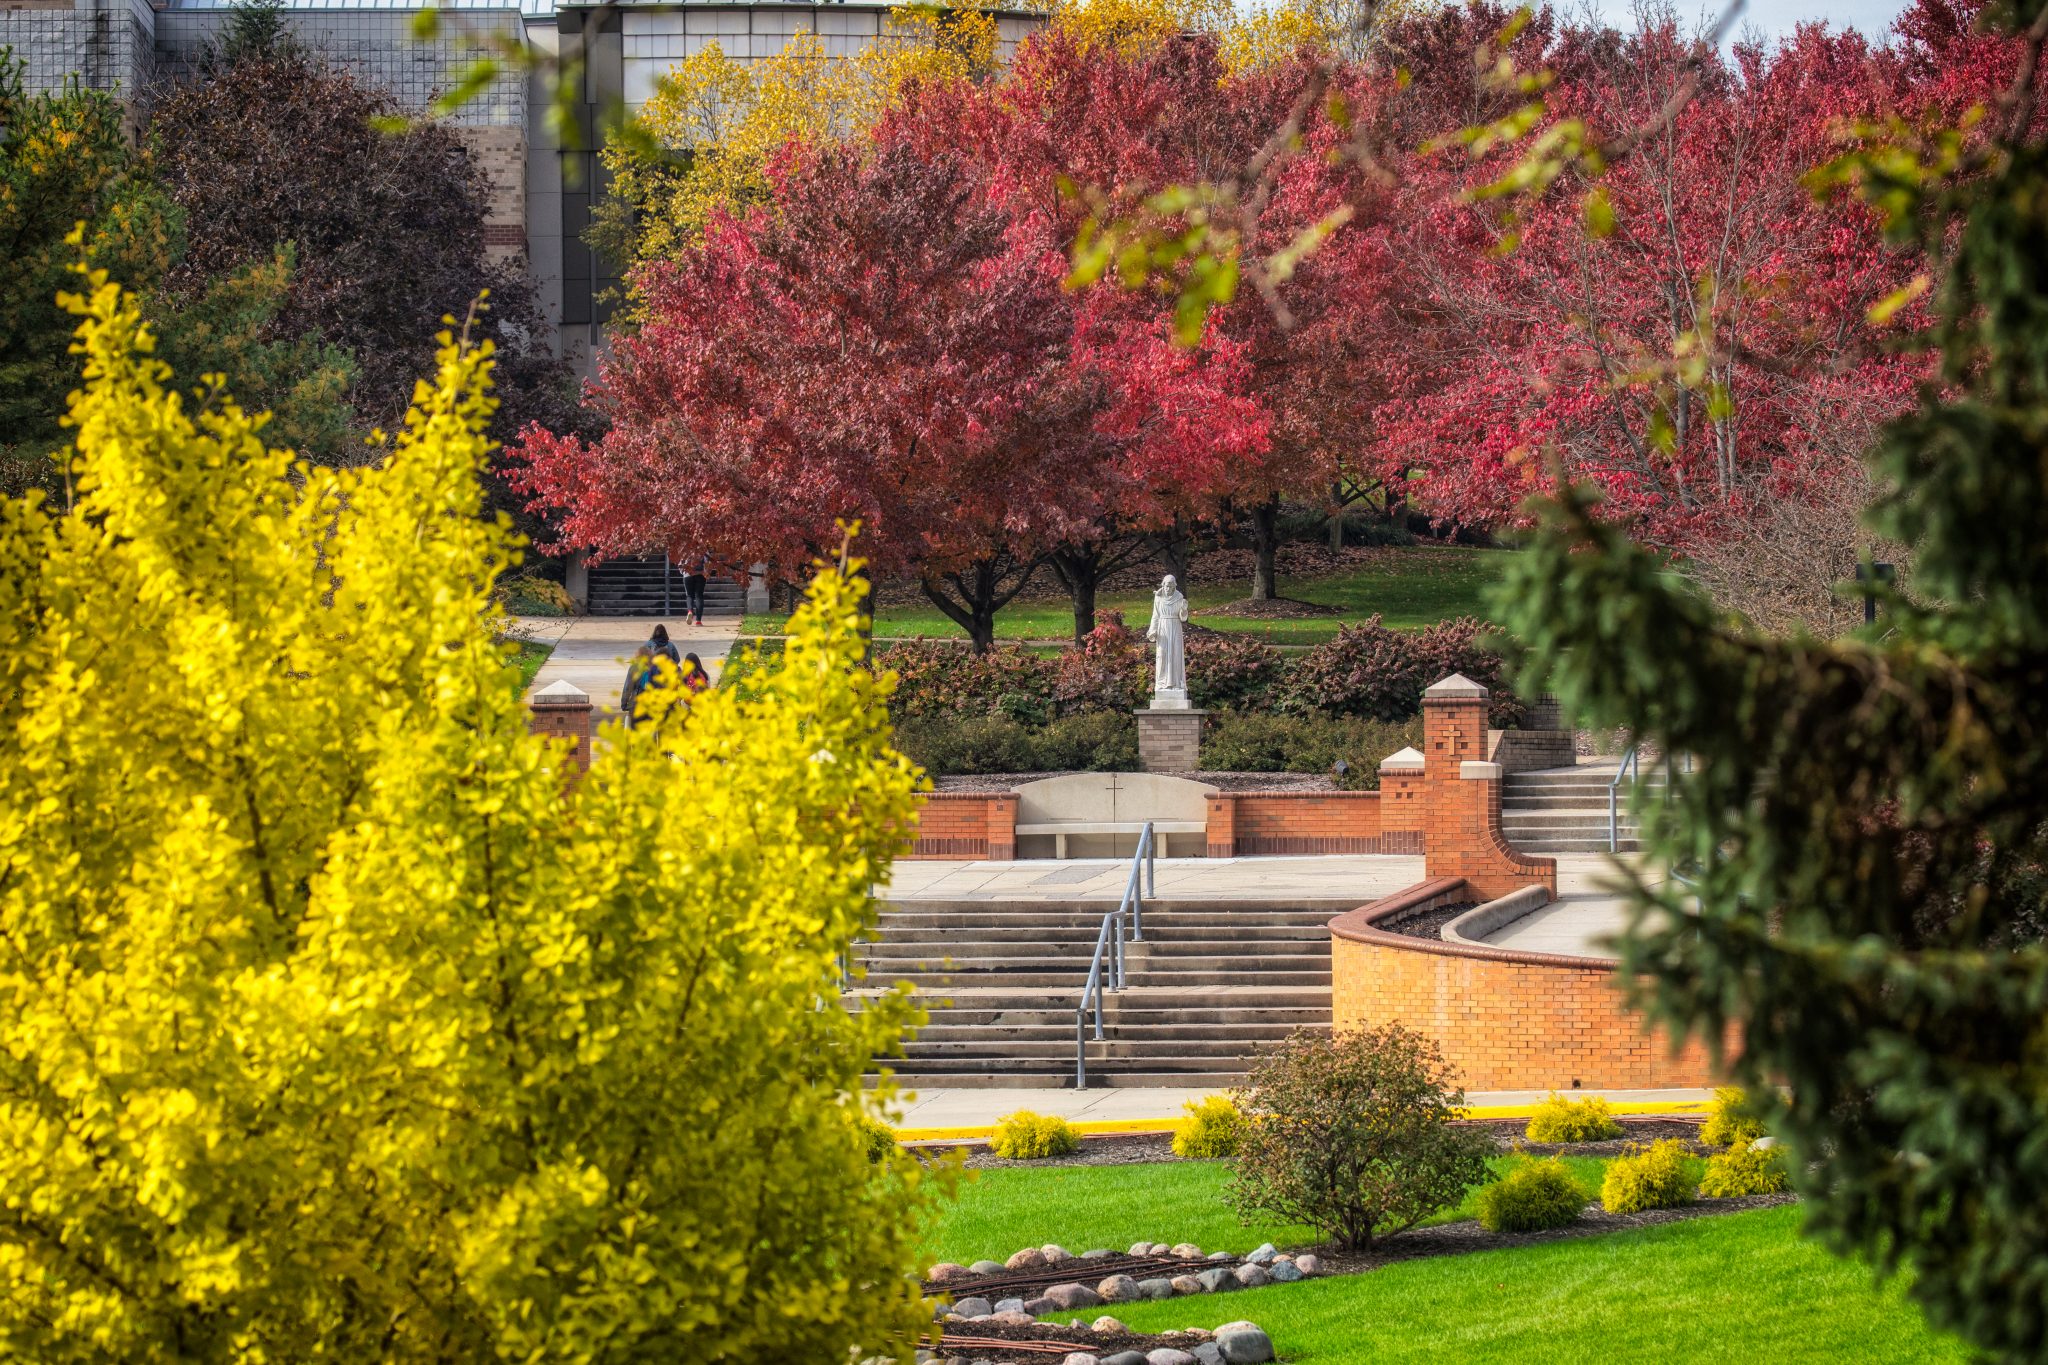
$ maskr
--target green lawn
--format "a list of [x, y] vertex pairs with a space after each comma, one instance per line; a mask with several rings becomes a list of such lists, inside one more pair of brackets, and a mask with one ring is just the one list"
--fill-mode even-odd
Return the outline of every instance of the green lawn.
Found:
[[1866, 1266], [1837, 1258], [1797, 1234], [1801, 1211], [1789, 1206], [1581, 1239], [1397, 1264], [1367, 1274], [1328, 1278], [1230, 1295], [1214, 1304], [1186, 1299], [1120, 1305], [1116, 1315], [1137, 1330], [1161, 1330], [1248, 1318], [1266, 1329], [1284, 1360], [1319, 1365], [1412, 1361], [1563, 1362], [1961, 1362], [1971, 1357], [1954, 1339], [1934, 1333], [1895, 1284], [1876, 1290]]
[[552, 652], [554, 645], [524, 640], [513, 641], [517, 652], [511, 656], [507, 662], [519, 671], [519, 690], [523, 693], [531, 684], [535, 676]]
[[[1076, 1253], [1099, 1247], [1121, 1251], [1139, 1240], [1195, 1243], [1207, 1251], [1248, 1252], [1267, 1240], [1280, 1246], [1305, 1245], [1321, 1240], [1310, 1227], [1266, 1222], [1243, 1226], [1221, 1196], [1229, 1172], [1224, 1163], [1190, 1161], [1103, 1167], [1002, 1168], [975, 1172], [955, 1201], [940, 1214], [927, 1239], [927, 1262], [1002, 1259], [1024, 1246], [1056, 1243]], [[1587, 1190], [1597, 1192], [1607, 1159], [1567, 1157], [1566, 1162]], [[1474, 1217], [1475, 1190], [1460, 1208], [1438, 1215], [1432, 1223]], [[1524, 1158], [1505, 1155], [1491, 1163], [1498, 1174]]]
[[[1487, 616], [1482, 591], [1499, 576], [1509, 551], [1437, 546], [1386, 549], [1369, 566], [1343, 574], [1280, 578], [1280, 595], [1342, 609], [1344, 615], [1304, 620], [1267, 621], [1215, 616], [1198, 616], [1200, 624], [1213, 628], [1254, 634], [1280, 645], [1311, 645], [1334, 636], [1340, 625], [1379, 613], [1390, 627], [1417, 628], [1460, 615]], [[997, 635], [1003, 639], [1063, 641], [1072, 638], [1073, 613], [1064, 601], [1014, 603], [997, 615]], [[881, 608], [876, 621], [877, 638], [964, 636], [964, 632], [934, 607], [923, 603]], [[1150, 592], [1104, 594], [1098, 610], [1119, 610], [1131, 626], [1142, 626], [1150, 611]], [[1189, 596], [1195, 612], [1245, 598], [1248, 582], [1196, 588]], [[741, 634], [781, 635], [788, 619], [785, 613], [747, 615]]]

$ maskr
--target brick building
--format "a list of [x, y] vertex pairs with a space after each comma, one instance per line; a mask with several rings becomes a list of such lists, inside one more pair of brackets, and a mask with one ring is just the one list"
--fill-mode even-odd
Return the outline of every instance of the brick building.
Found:
[[[667, 67], [715, 40], [726, 55], [749, 62], [772, 56], [797, 32], [817, 33], [831, 56], [848, 56], [883, 33], [890, 6], [853, 0], [847, 3], [558, 3], [554, 0], [443, 0], [440, 37], [422, 43], [411, 36], [417, 0], [312, 3], [287, 0], [286, 23], [294, 38], [312, 51], [389, 90], [416, 109], [455, 85], [471, 63], [509, 40], [546, 57], [584, 57], [578, 105], [585, 149], [593, 145], [601, 113], [622, 100], [630, 110], [647, 100]], [[451, 117], [472, 145], [495, 186], [486, 239], [503, 254], [528, 257], [563, 352], [586, 372], [608, 314], [598, 298], [612, 281], [611, 269], [581, 241], [593, 202], [603, 195], [602, 174], [593, 151], [566, 152], [547, 130], [545, 78], [507, 74]], [[0, 0], [0, 47], [12, 47], [29, 92], [60, 89], [75, 77], [84, 88], [111, 91], [129, 105], [138, 134], [147, 119], [149, 93], [161, 82], [187, 77], [230, 20], [228, 0]], [[1006, 59], [1039, 19], [1021, 12], [998, 14], [999, 52]]]

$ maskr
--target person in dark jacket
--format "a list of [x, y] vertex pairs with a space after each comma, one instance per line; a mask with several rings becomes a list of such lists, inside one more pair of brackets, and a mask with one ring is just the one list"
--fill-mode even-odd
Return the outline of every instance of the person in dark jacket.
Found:
[[700, 554], [686, 561], [684, 584], [687, 616], [691, 624], [701, 626], [703, 622], [704, 603], [710, 563], [708, 555]]
[[671, 642], [665, 624], [657, 624], [653, 630], [648, 647], [656, 657], [665, 658], [680, 672], [682, 666], [682, 656], [677, 646]]

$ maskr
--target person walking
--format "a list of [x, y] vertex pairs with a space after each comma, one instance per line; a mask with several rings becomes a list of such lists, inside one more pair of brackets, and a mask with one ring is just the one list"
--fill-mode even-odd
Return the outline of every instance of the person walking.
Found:
[[712, 685], [706, 669], [698, 655], [693, 652], [685, 655], [682, 673], [681, 684], [687, 693], [694, 696], [708, 690]]
[[636, 705], [641, 694], [653, 683], [656, 667], [656, 655], [651, 643], [643, 643], [628, 661], [626, 677], [622, 687], [620, 709], [630, 728], [639, 724]]
[[680, 672], [682, 666], [682, 656], [677, 646], [671, 642], [665, 624], [658, 624], [653, 628], [648, 647], [656, 657], [665, 658]]
[[684, 584], [687, 617], [692, 625], [703, 626], [703, 613], [710, 561], [708, 555], [700, 553], [686, 561]]

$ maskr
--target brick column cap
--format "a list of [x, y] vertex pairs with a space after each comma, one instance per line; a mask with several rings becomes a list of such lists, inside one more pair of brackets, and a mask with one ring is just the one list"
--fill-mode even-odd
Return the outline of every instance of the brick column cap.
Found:
[[1501, 780], [1504, 771], [1501, 763], [1466, 760], [1460, 764], [1460, 778], [1464, 780]]
[[555, 707], [590, 706], [590, 698], [588, 694], [565, 679], [558, 679], [535, 692], [530, 699], [531, 705], [538, 707]]
[[1398, 772], [1422, 772], [1426, 766], [1426, 755], [1409, 745], [1383, 759], [1378, 766], [1381, 773]]
[[1485, 699], [1491, 697], [1488, 689], [1459, 673], [1454, 673], [1427, 688], [1423, 694], [1425, 702], [1432, 700], [1449, 700], [1475, 698]]

